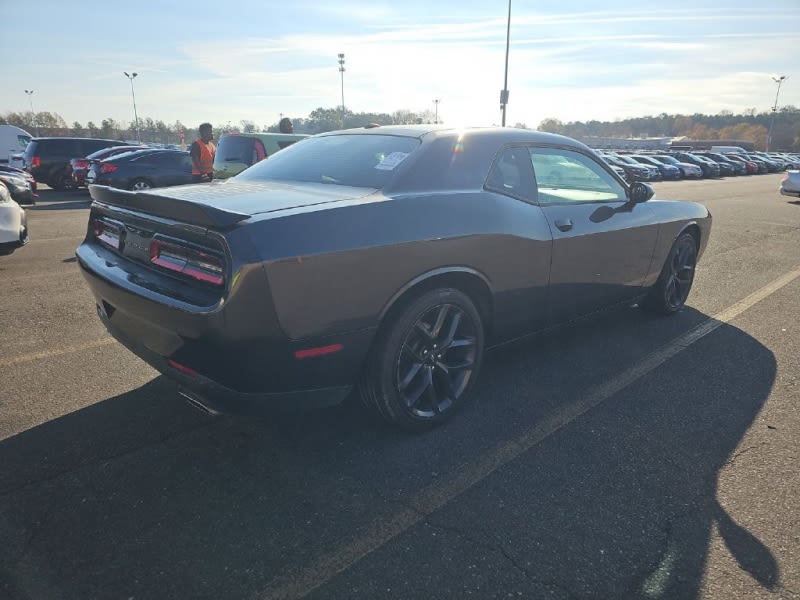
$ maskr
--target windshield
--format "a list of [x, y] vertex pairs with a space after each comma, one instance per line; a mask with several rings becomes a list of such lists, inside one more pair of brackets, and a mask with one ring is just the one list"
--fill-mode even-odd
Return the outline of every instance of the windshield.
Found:
[[243, 171], [235, 179], [254, 180], [288, 180], [319, 183], [327, 183], [358, 187], [383, 188], [391, 179], [396, 169], [421, 143], [417, 138], [374, 134], [342, 134], [308, 138]]
[[662, 162], [671, 164], [673, 165], [678, 164], [679, 161], [678, 161], [674, 158], [670, 156], [660, 155], [653, 157], [656, 159]]

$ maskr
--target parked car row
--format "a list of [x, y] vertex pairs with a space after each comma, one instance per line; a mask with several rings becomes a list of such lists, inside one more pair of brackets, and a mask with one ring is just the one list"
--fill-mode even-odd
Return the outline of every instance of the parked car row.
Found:
[[[191, 183], [191, 164], [188, 154], [174, 145], [156, 144], [145, 145], [134, 142], [104, 139], [57, 137], [33, 138], [27, 145], [22, 163], [34, 179], [55, 189], [78, 188], [94, 183], [129, 189], [139, 189]], [[223, 135], [219, 141], [214, 168], [216, 178], [225, 178], [235, 175], [251, 165], [308, 136], [299, 134], [252, 133]]]
[[[9, 186], [12, 196], [24, 203], [27, 197], [36, 198], [35, 182], [45, 183], [54, 189], [77, 188], [93, 183], [133, 190], [191, 183], [191, 163], [187, 153], [176, 148], [163, 145], [157, 147], [105, 139], [48, 137], [31, 139], [26, 148], [24, 162], [34, 187], [30, 193], [19, 187]], [[708, 178], [775, 172], [791, 169], [800, 169], [800, 155], [786, 153], [744, 152], [741, 148], [717, 146], [711, 150], [654, 152], [650, 151], [596, 150], [599, 156], [625, 181], [654, 181]], [[224, 135], [219, 141], [214, 167], [216, 178], [227, 178], [308, 136], [292, 134], [253, 133]]]
[[119, 154], [136, 150], [147, 149], [147, 146], [139, 145], [121, 145], [117, 146], [113, 146], [99, 150], [90, 154], [84, 158], [72, 158], [67, 169], [75, 187], [85, 187], [87, 184], [85, 179], [90, 167], [98, 162]]
[[800, 155], [787, 153], [743, 152], [687, 151], [641, 152], [597, 150], [599, 156], [610, 165], [623, 170], [627, 181], [653, 181], [708, 178], [778, 172], [788, 169], [800, 169]]
[[0, 183], [0, 255], [8, 255], [27, 243], [29, 238], [25, 211], [13, 198], [8, 188], [4, 183]]
[[37, 183], [30, 173], [21, 169], [4, 165], [0, 165], [0, 185], [4, 186], [10, 194], [11, 198], [20, 205], [25, 205], [34, 204], [35, 200], [38, 196]]

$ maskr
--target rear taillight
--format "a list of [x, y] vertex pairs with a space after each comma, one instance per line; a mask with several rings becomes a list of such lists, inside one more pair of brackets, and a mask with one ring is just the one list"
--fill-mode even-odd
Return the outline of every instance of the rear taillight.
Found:
[[96, 218], [92, 220], [92, 228], [95, 238], [106, 245], [115, 249], [119, 249], [120, 245], [120, 238], [121, 228], [117, 225], [100, 218]]
[[107, 173], [111, 173], [115, 172], [118, 168], [117, 165], [109, 163], [101, 163], [101, 166], [100, 171], [105, 174]]
[[192, 248], [159, 240], [153, 240], [150, 244], [150, 263], [173, 272], [178, 273], [196, 280], [218, 286], [222, 286], [225, 282], [223, 261], [218, 257]]
[[33, 168], [37, 168], [41, 166], [41, 158], [38, 156], [33, 156], [31, 160], [31, 167]]
[[73, 159], [73, 168], [82, 169], [87, 169], [90, 162], [86, 159]]

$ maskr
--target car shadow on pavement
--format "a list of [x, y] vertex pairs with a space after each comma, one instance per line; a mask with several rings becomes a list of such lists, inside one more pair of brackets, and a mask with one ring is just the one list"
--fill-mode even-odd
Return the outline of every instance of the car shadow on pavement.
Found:
[[[450, 424], [422, 435], [401, 434], [365, 415], [357, 403], [305, 413], [276, 414], [267, 419], [212, 418], [190, 408], [177, 397], [174, 385], [161, 376], [139, 388], [29, 429], [0, 443], [0, 592], [12, 598], [43, 597], [234, 598], [275, 596], [316, 586], [315, 598], [341, 598], [405, 597], [455, 597], [478, 576], [491, 595], [574, 597], [698, 598], [713, 532], [718, 531], [732, 558], [764, 589], [775, 590], [781, 573], [773, 552], [734, 517], [718, 498], [718, 481], [769, 395], [776, 375], [775, 357], [764, 345], [734, 326], [724, 325], [588, 412], [562, 424], [554, 433], [527, 447], [534, 424], [557, 420], [566, 405], [708, 317], [689, 308], [675, 319], [654, 320], [636, 311], [608, 315], [492, 353], [485, 365], [474, 400]], [[509, 457], [478, 477], [476, 465], [502, 448], [511, 448]], [[420, 518], [396, 530], [397, 514], [418, 511]], [[449, 483], [471, 477], [475, 481], [456, 495]], [[424, 509], [425, 498], [443, 498], [434, 509]]]

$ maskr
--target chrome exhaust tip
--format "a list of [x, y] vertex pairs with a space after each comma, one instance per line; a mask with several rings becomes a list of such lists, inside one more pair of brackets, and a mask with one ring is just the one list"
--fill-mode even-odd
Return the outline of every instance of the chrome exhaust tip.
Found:
[[211, 416], [219, 416], [221, 413], [207, 405], [201, 398], [189, 390], [183, 389], [179, 389], [178, 392], [191, 406]]

